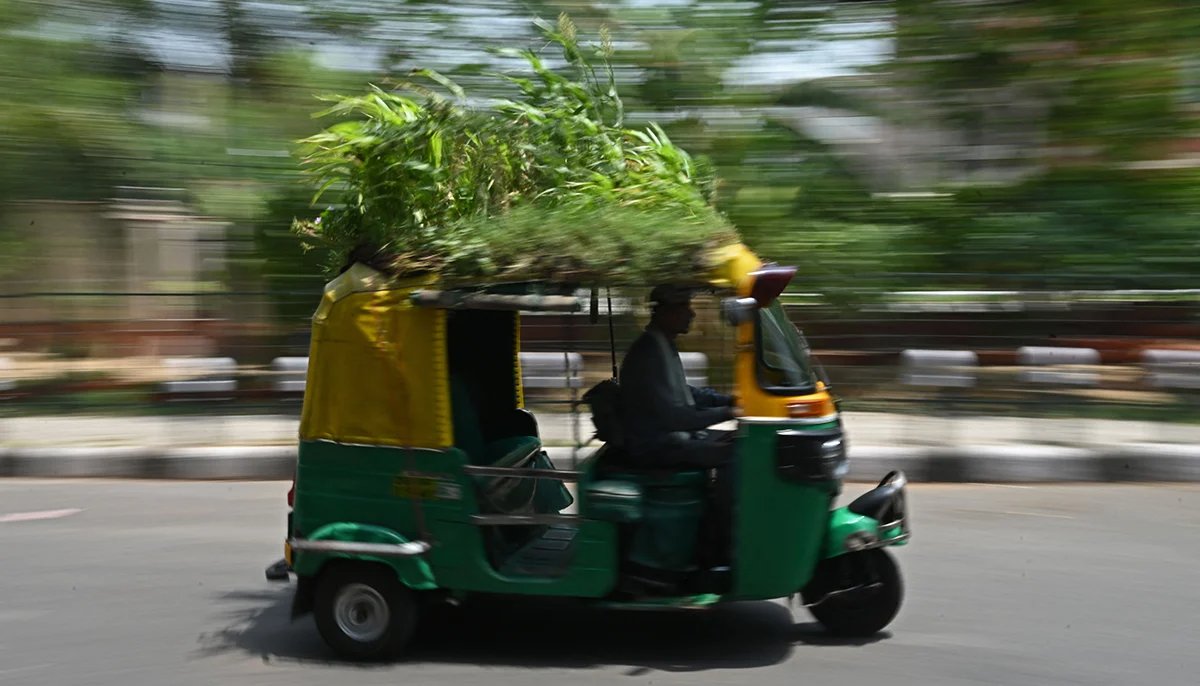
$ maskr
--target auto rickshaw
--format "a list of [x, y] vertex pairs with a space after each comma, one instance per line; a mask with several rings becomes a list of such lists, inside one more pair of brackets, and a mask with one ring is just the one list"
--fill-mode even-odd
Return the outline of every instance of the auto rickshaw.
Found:
[[847, 468], [845, 433], [829, 389], [812, 371], [805, 342], [777, 300], [796, 270], [766, 264], [738, 243], [715, 251], [710, 268], [696, 280], [720, 299], [723, 322], [736, 330], [735, 395], [742, 414], [737, 421], [733, 562], [726, 577], [698, 573], [696, 549], [709, 475], [705, 471], [657, 472], [624, 467], [612, 459], [621, 448], [606, 443], [571, 470], [556, 469], [543, 448], [536, 420], [525, 408], [519, 353], [521, 311], [582, 311], [575, 291], [528, 283], [442, 289], [435, 277], [399, 280], [357, 263], [329, 283], [313, 319], [310, 361], [301, 419], [298, 464], [290, 492], [284, 559], [266, 572], [270, 579], [297, 579], [292, 617], [312, 612], [322, 638], [344, 659], [377, 659], [400, 654], [431, 603], [460, 601], [474, 594], [558, 596], [628, 608], [705, 608], [723, 602], [800, 597], [816, 619], [834, 635], [873, 635], [891, 622], [902, 604], [902, 582], [896, 563], [884, 548], [909, 541], [905, 476], [897, 470], [847, 506], [834, 508]]

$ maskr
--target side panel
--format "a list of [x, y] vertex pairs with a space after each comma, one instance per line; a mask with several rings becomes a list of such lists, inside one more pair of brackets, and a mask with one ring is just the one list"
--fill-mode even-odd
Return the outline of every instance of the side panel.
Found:
[[780, 423], [776, 424], [742, 424], [738, 449], [734, 532], [735, 547], [733, 596], [740, 599], [766, 599], [790, 595], [806, 584], [820, 556], [828, 525], [829, 514], [838, 489], [838, 482], [794, 483], [780, 479], [775, 472], [775, 432], [790, 429], [826, 429], [835, 427], [834, 422], [817, 426]]
[[301, 441], [293, 520], [295, 535], [302, 538], [329, 525], [343, 523], [387, 529], [408, 540], [427, 540], [433, 548], [422, 557], [438, 587], [455, 590], [598, 597], [606, 594], [616, 582], [616, 528], [609, 522], [581, 520], [571, 565], [565, 575], [553, 579], [504, 577], [496, 572], [487, 558], [482, 530], [469, 519], [479, 512], [473, 484], [462, 472], [466, 456], [457, 449], [441, 451], [346, 445], [317, 441]]
[[580, 528], [569, 568], [563, 576], [549, 578], [504, 576], [495, 571], [483, 554], [479, 528], [471, 524], [460, 524], [444, 527], [440, 543], [449, 549], [467, 549], [477, 545], [478, 554], [442, 557], [432, 566], [441, 586], [448, 589], [495, 593], [541, 595], [592, 598], [601, 597], [609, 593], [616, 583], [616, 528], [612, 523], [589, 520], [579, 520]]
[[[569, 570], [564, 576], [551, 579], [505, 577], [496, 572], [484, 555], [481, 528], [467, 522], [449, 524], [443, 528], [444, 538], [439, 541], [445, 548], [463, 550], [472, 549], [480, 551], [473, 555], [442, 556], [434, 568], [440, 584], [446, 588], [469, 591], [596, 598], [606, 596], [617, 583], [617, 527], [610, 522], [585, 519], [578, 519], [579, 529]], [[577, 466], [584, 474], [578, 485], [581, 495], [594, 477], [595, 455]]]
[[437, 559], [446, 555], [445, 548], [436, 544], [448, 524], [465, 521], [475, 510], [474, 495], [461, 482], [461, 467], [466, 459], [459, 450], [438, 451], [371, 446], [346, 445], [322, 441], [300, 441], [293, 525], [295, 537], [305, 538], [330, 525], [349, 523], [392, 531], [408, 540], [430, 540], [435, 547], [425, 556], [436, 576]]

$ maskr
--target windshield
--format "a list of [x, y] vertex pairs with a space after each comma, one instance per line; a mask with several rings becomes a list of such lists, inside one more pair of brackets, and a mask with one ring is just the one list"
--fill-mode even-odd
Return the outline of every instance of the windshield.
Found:
[[757, 323], [759, 360], [758, 371], [760, 385], [767, 391], [783, 394], [795, 394], [812, 392], [815, 388], [815, 380], [811, 370], [808, 346], [801, 334], [787, 318], [781, 306], [777, 300], [768, 307], [759, 310]]

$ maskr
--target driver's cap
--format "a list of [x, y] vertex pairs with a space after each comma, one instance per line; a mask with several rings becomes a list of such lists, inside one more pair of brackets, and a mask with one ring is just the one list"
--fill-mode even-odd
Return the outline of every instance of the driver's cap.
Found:
[[650, 304], [656, 306], [667, 306], [688, 304], [693, 296], [692, 290], [688, 288], [672, 284], [661, 284], [653, 289], [648, 298]]

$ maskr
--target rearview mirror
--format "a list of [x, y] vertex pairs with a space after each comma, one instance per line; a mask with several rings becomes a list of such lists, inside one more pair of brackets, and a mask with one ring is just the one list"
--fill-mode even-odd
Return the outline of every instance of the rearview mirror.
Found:
[[751, 296], [757, 303], [759, 307], [766, 307], [772, 304], [784, 290], [798, 271], [795, 267], [768, 266], [750, 274], [754, 279]]
[[751, 297], [746, 298], [726, 298], [722, 300], [722, 313], [726, 321], [731, 325], [736, 326], [750, 321], [754, 318], [756, 310], [758, 309], [758, 301]]

